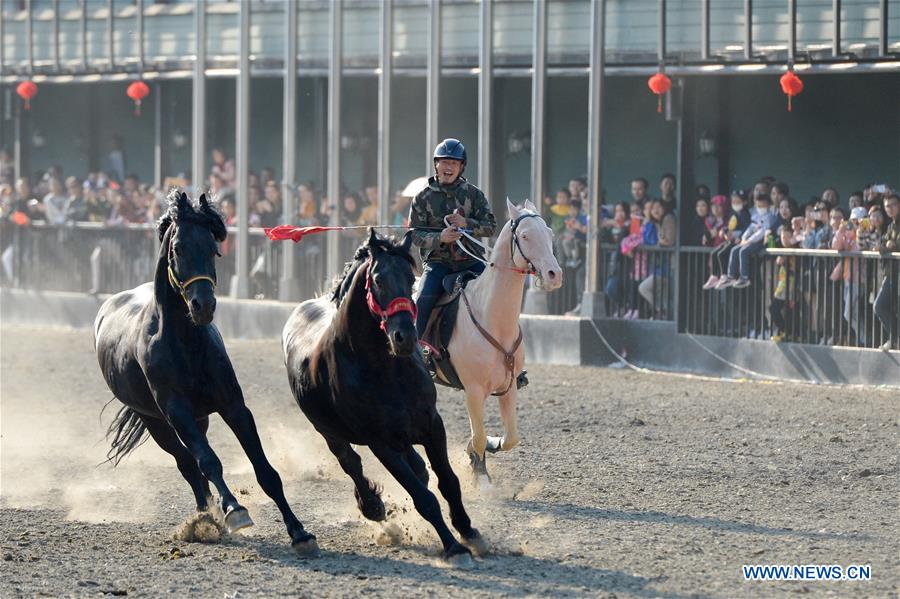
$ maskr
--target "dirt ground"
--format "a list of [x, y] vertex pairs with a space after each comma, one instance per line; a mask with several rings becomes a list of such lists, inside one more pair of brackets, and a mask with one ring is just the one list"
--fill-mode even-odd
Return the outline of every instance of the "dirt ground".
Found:
[[[898, 392], [893, 390], [724, 381], [593, 368], [531, 367], [531, 385], [520, 397], [521, 446], [507, 454], [488, 457], [495, 485], [485, 490], [472, 482], [463, 453], [469, 427], [461, 394], [439, 389], [439, 408], [447, 425], [451, 457], [463, 483], [464, 498], [473, 522], [493, 545], [494, 552], [467, 569], [451, 569], [440, 563], [437, 535], [414, 512], [410, 500], [366, 451], [362, 449], [367, 474], [384, 485], [390, 517], [387, 525], [370, 524], [357, 513], [350, 482], [295, 405], [288, 388], [278, 340], [227, 344], [268, 454], [285, 481], [287, 498], [307, 528], [318, 536], [322, 556], [305, 560], [295, 557], [275, 507], [259, 490], [246, 457], [221, 421], [214, 417], [209, 439], [225, 465], [226, 479], [257, 523], [247, 532], [210, 544], [173, 541], [173, 532], [193, 511], [193, 497], [168, 455], [149, 442], [117, 468], [100, 464], [108, 447], [102, 435], [115, 410], [99, 411], [110, 397], [94, 358], [90, 331], [6, 327], [0, 329], [0, 461], [0, 596], [191, 595], [213, 597], [294, 596], [446, 596], [525, 595], [631, 597], [844, 596], [896, 597], [900, 583], [900, 532], [898, 524]], [[741, 564], [871, 564], [871, 582], [745, 582]], [[490, 434], [500, 431], [495, 402], [488, 409]]]

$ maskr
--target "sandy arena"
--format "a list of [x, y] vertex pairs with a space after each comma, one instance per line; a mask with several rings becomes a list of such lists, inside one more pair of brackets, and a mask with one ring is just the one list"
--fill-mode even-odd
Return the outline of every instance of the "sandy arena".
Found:
[[[532, 385], [520, 395], [521, 447], [488, 460], [495, 484], [490, 490], [479, 490], [469, 478], [464, 451], [469, 427], [462, 394], [439, 388], [439, 408], [447, 426], [451, 457], [463, 484], [464, 500], [475, 525], [493, 545], [494, 553], [462, 571], [441, 564], [437, 536], [414, 511], [410, 499], [364, 449], [362, 453], [368, 475], [383, 484], [390, 517], [385, 527], [368, 522], [357, 511], [350, 482], [292, 400], [283, 368], [279, 340], [227, 344], [269, 458], [283, 476], [287, 498], [307, 529], [316, 534], [323, 553], [316, 560], [295, 558], [275, 506], [258, 488], [246, 457], [220, 419], [213, 417], [209, 439], [224, 463], [226, 480], [257, 523], [248, 532], [210, 544], [173, 541], [173, 532], [194, 510], [192, 495], [169, 457], [150, 440], [117, 468], [101, 464], [108, 446], [102, 435], [115, 410], [98, 415], [110, 395], [97, 367], [90, 331], [4, 327], [2, 331], [2, 472], [0, 597], [99, 595], [241, 597], [266, 596], [441, 596], [528, 595], [626, 597], [840, 596], [896, 597], [900, 581], [900, 526], [898, 522], [898, 391], [719, 381], [609, 369], [530, 366]], [[744, 582], [741, 564], [872, 564], [869, 582]], [[495, 401], [488, 408], [489, 435], [501, 431]]]

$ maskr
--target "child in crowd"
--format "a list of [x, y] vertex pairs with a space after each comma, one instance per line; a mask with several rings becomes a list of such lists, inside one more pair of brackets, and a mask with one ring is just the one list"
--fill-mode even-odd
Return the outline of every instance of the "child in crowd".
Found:
[[750, 258], [764, 250], [767, 236], [772, 230], [778, 217], [771, 209], [772, 199], [768, 194], [758, 193], [754, 199], [756, 211], [752, 216], [751, 223], [743, 233], [740, 244], [731, 249], [727, 276], [715, 286], [718, 291], [732, 286], [738, 290], [750, 286]]
[[[793, 325], [796, 306], [796, 258], [792, 256], [780, 256], [775, 260], [778, 268], [776, 284], [770, 309], [770, 316], [773, 329], [772, 340], [777, 343], [784, 340], [787, 330]], [[798, 246], [797, 240], [791, 227], [782, 225], [778, 230], [778, 236], [781, 247], [788, 248], [794, 248]]]
[[640, 235], [644, 217], [644, 202], [635, 201], [630, 207], [629, 235]]
[[568, 207], [568, 217], [565, 221], [565, 228], [562, 233], [561, 238], [564, 255], [567, 267], [572, 268], [580, 267], [583, 256], [587, 232], [587, 216], [582, 212], [582, 201], [578, 198], [570, 200]]
[[751, 222], [751, 216], [748, 205], [746, 192], [742, 190], [734, 190], [731, 195], [731, 213], [729, 217], [727, 226], [720, 231], [719, 236], [720, 240], [717, 249], [712, 253], [711, 276], [703, 286], [704, 291], [716, 288], [719, 283], [724, 280], [726, 261], [732, 249], [739, 243], [744, 231], [748, 228]]
[[[628, 235], [621, 243], [621, 252], [627, 258], [633, 258], [630, 301], [631, 309], [624, 315], [625, 319], [636, 319], [640, 317], [639, 300], [641, 296], [640, 285], [649, 278], [649, 262], [647, 253], [639, 253], [634, 256], [634, 251], [641, 246], [656, 246], [659, 241], [659, 231], [665, 212], [660, 201], [655, 199], [645, 202], [643, 209], [645, 217], [638, 233]], [[654, 211], [658, 218], [653, 217]], [[636, 222], [633, 217], [632, 225]]]
[[565, 222], [569, 217], [569, 205], [571, 197], [568, 188], [562, 188], [555, 194], [555, 203], [549, 209], [548, 223], [552, 230], [555, 237], [560, 236], [565, 229]]
[[711, 213], [707, 220], [707, 232], [704, 236], [703, 241], [703, 245], [709, 247], [717, 247], [724, 242], [723, 232], [727, 226], [726, 215], [728, 200], [725, 195], [717, 195], [712, 198], [710, 207]]
[[628, 222], [629, 206], [626, 202], [621, 202], [614, 205], [612, 218], [604, 220], [601, 229], [601, 243], [610, 243], [617, 244], [628, 234], [630, 222]]
[[[610, 302], [609, 313], [617, 316], [623, 303], [622, 290], [622, 274], [620, 270], [620, 260], [617, 252], [608, 252], [607, 263], [607, 279], [605, 291]], [[602, 242], [614, 244], [618, 247], [622, 240], [628, 235], [630, 222], [628, 218], [629, 210], [629, 205], [623, 201], [615, 205], [612, 219], [605, 221], [601, 232]]]

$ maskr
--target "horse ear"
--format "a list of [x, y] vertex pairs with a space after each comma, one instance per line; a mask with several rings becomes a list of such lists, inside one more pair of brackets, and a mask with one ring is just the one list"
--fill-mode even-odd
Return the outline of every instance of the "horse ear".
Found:
[[368, 232], [369, 234], [367, 243], [370, 248], [378, 247], [376, 243], [378, 239], [375, 229], [373, 227], [369, 227]]
[[537, 208], [533, 202], [529, 199], [527, 199], [524, 204], [524, 208], [525, 208], [533, 212], [537, 212]]
[[519, 217], [521, 213], [519, 208], [514, 205], [507, 196], [506, 200], [508, 212], [511, 220], [514, 220]]
[[177, 202], [177, 212], [179, 217], [180, 217], [186, 214], [190, 205], [190, 201], [186, 193], [182, 192], [179, 196]]
[[210, 205], [208, 201], [207, 197], [205, 193], [202, 193], [199, 199], [199, 202], [201, 207], [204, 211], [208, 211], [210, 209]]

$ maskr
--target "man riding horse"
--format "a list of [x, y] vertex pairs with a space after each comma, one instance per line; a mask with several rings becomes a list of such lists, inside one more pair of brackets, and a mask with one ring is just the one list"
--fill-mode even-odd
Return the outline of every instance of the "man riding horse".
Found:
[[[431, 313], [440, 297], [445, 293], [444, 280], [449, 275], [468, 271], [478, 276], [486, 269], [482, 249], [463, 238], [461, 229], [474, 237], [492, 237], [496, 228], [496, 220], [482, 191], [462, 176], [467, 162], [466, 148], [458, 139], [448, 138], [437, 144], [433, 154], [434, 176], [428, 178], [428, 186], [418, 193], [411, 203], [409, 220], [414, 245], [420, 248], [424, 269], [416, 302], [417, 307], [416, 330], [422, 347], [433, 353], [438, 352], [424, 338]], [[517, 388], [528, 384], [524, 373], [517, 378]]]

